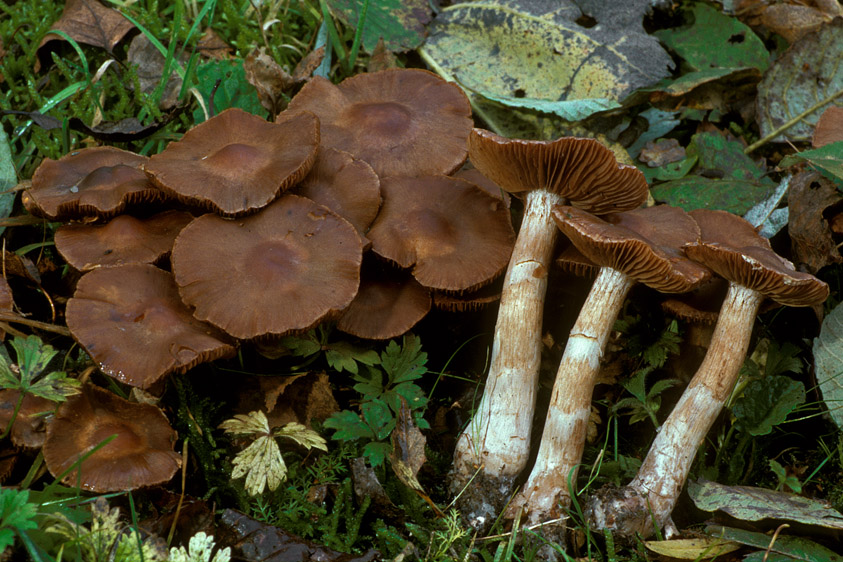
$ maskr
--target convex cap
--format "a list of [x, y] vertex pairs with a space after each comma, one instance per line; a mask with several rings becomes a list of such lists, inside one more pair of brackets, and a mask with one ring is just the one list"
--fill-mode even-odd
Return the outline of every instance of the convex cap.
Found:
[[290, 102], [288, 111], [308, 110], [316, 114], [321, 122], [321, 146], [343, 150], [369, 163], [380, 177], [396, 175], [445, 174], [453, 172], [465, 161], [467, 152], [466, 141], [472, 127], [471, 110], [468, 99], [459, 87], [426, 70], [416, 69], [391, 69], [378, 72], [358, 74], [336, 85], [321, 77], [313, 77]]
[[684, 247], [699, 240], [699, 229], [693, 219], [680, 208], [663, 205], [618, 213], [610, 214], [600, 218], [578, 208], [569, 206], [555, 206], [553, 212], [554, 219], [562, 231], [579, 251], [595, 264], [621, 271], [637, 281], [662, 292], [675, 293], [689, 291], [710, 277], [711, 271], [689, 259], [681, 252]]
[[158, 187], [187, 203], [211, 210], [226, 216], [239, 216], [258, 210], [277, 198], [280, 193], [301, 181], [308, 173], [314, 162], [319, 142], [318, 118], [308, 112], [300, 112], [294, 115], [285, 112], [279, 115], [274, 124], [239, 109], [232, 108], [190, 129], [180, 141], [170, 143], [164, 151], [151, 157], [144, 169]]
[[484, 175], [510, 193], [544, 189], [567, 199], [570, 204], [599, 215], [634, 209], [646, 200], [648, 188], [644, 175], [633, 166], [618, 164], [612, 152], [595, 139], [566, 137], [551, 141], [509, 139], [483, 129], [474, 129], [469, 138], [469, 156], [473, 165]]
[[809, 306], [824, 302], [829, 294], [828, 285], [810, 274], [796, 271], [792, 263], [775, 253], [770, 246], [769, 240], [761, 236], [751, 224], [742, 218], [725, 211], [700, 209], [689, 212], [700, 228], [701, 240], [686, 247], [686, 254], [692, 259], [705, 265], [729, 281], [760, 292], [778, 303], [789, 306]]

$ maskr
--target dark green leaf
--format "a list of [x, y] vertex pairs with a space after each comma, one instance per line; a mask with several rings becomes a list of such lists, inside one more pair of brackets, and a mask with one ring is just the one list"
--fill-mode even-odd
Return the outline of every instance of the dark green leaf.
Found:
[[370, 462], [371, 466], [376, 467], [381, 465], [391, 452], [391, 446], [389, 443], [381, 442], [370, 442], [363, 447], [363, 454]]
[[293, 356], [306, 357], [315, 354], [322, 350], [322, 344], [317, 339], [312, 331], [302, 336], [286, 336], [280, 339], [280, 344], [290, 350]]
[[719, 179], [711, 179], [699, 176], [689, 176], [682, 179], [666, 182], [653, 187], [650, 192], [656, 201], [679, 207], [687, 211], [703, 208], [725, 210], [742, 216], [758, 202], [766, 199], [773, 190], [773, 186], [765, 185], [751, 181]]
[[770, 557], [766, 558], [767, 562], [775, 561], [780, 562], [843, 562], [843, 556], [836, 554], [832, 551], [808, 539], [780, 534], [773, 543], [769, 534], [719, 526], [711, 526], [706, 529], [708, 534], [737, 542], [760, 549], [760, 551], [747, 556], [742, 560], [753, 562], [762, 562], [765, 558], [769, 546]]
[[735, 402], [732, 411], [737, 419], [736, 425], [740, 430], [753, 435], [764, 435], [769, 434], [774, 426], [781, 424], [794, 409], [805, 402], [805, 389], [802, 383], [785, 376], [778, 375], [753, 381], [746, 387], [743, 393]]
[[425, 365], [427, 360], [427, 354], [421, 350], [420, 339], [413, 335], [409, 334], [403, 337], [403, 346], [399, 346], [394, 340], [389, 343], [385, 351], [381, 353], [381, 366], [388, 376], [390, 385], [396, 384], [417, 379], [427, 372]]
[[[363, 29], [362, 44], [366, 51], [371, 53], [375, 48], [379, 39], [383, 38], [385, 47], [391, 51], [404, 51], [418, 47], [424, 40], [426, 34], [425, 27], [431, 18], [430, 8], [427, 0], [369, 0]], [[346, 24], [356, 29], [359, 15], [365, 0], [326, 0], [332, 12]]]
[[[210, 104], [211, 96], [213, 92], [213, 109], [209, 106], [208, 113], [216, 114], [233, 107], [239, 108], [256, 115], [266, 117], [267, 113], [261, 104], [255, 89], [246, 79], [242, 59], [230, 59], [228, 60], [211, 61], [198, 65], [196, 73], [197, 81], [196, 87], [202, 95], [206, 104]], [[195, 123], [204, 122], [204, 115], [201, 109], [197, 109], [193, 115]]]
[[817, 149], [804, 151], [788, 156], [781, 160], [780, 167], [784, 168], [805, 161], [829, 174], [838, 180], [843, 180], [843, 141], [831, 143]]
[[375, 439], [376, 435], [370, 427], [365, 422], [361, 420], [359, 415], [348, 410], [344, 410], [335, 413], [325, 420], [324, 427], [336, 430], [333, 436], [333, 439], [348, 441], [364, 438]]
[[374, 438], [378, 440], [386, 439], [395, 426], [395, 417], [393, 413], [385, 402], [381, 400], [375, 399], [361, 405], [362, 416], [371, 429], [374, 434]]

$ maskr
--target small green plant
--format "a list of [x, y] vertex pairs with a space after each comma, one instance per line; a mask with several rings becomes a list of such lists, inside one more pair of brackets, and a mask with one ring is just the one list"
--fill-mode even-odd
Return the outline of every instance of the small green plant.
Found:
[[68, 396], [78, 393], [80, 384], [78, 380], [71, 378], [63, 371], [44, 372], [52, 359], [59, 352], [51, 346], [42, 342], [37, 336], [31, 335], [27, 337], [15, 337], [11, 344], [16, 353], [17, 363], [13, 364], [4, 347], [0, 349], [0, 389], [9, 389], [21, 391], [11, 419], [0, 438], [4, 437], [10, 432], [25, 395], [30, 394], [58, 402], [64, 401]]
[[430, 426], [422, 416], [422, 412], [428, 401], [421, 388], [413, 382], [426, 374], [427, 354], [421, 350], [420, 340], [412, 335], [405, 335], [401, 346], [392, 340], [380, 355], [376, 365], [366, 366], [351, 377], [357, 381], [353, 389], [362, 395], [360, 415], [347, 409], [334, 414], [325, 421], [325, 427], [336, 430], [332, 438], [344, 441], [364, 440], [363, 454], [373, 467], [381, 465], [391, 450], [391, 445], [386, 440], [394, 429], [401, 406], [401, 398], [405, 400], [413, 413], [414, 423], [421, 429], [426, 429]]
[[29, 490], [17, 490], [10, 488], [5, 488], [0, 491], [0, 555], [15, 542], [15, 534], [22, 534], [29, 530], [34, 529], [38, 526], [34, 520], [37, 511], [37, 506], [29, 502]]
[[238, 415], [223, 422], [219, 427], [231, 434], [256, 436], [255, 440], [247, 447], [236, 455], [233, 461], [234, 469], [231, 477], [235, 479], [246, 476], [245, 487], [249, 495], [260, 495], [266, 487], [273, 492], [286, 478], [287, 468], [276, 439], [281, 437], [290, 439], [309, 450], [313, 447], [327, 452], [326, 440], [317, 433], [298, 423], [292, 422], [274, 430], [270, 428], [265, 414], [258, 410], [245, 415]]
[[802, 489], [802, 484], [796, 476], [792, 475], [788, 475], [786, 469], [779, 463], [775, 460], [771, 459], [768, 461], [771, 469], [777, 477], [778, 481], [776, 488], [777, 491], [782, 490], [785, 486], [795, 493], [801, 493]]

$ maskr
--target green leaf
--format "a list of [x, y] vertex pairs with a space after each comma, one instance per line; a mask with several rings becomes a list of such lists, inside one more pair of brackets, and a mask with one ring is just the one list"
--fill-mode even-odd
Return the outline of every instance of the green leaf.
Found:
[[783, 168], [794, 165], [800, 162], [805, 161], [829, 174], [838, 180], [843, 180], [843, 141], [838, 141], [813, 150], [808, 150], [787, 156], [781, 160], [779, 166]]
[[345, 370], [354, 374], [358, 374], [358, 362], [370, 366], [376, 364], [379, 359], [377, 352], [373, 350], [361, 348], [346, 342], [341, 341], [326, 345], [326, 360], [331, 368], [339, 372]]
[[13, 544], [15, 535], [14, 531], [24, 531], [37, 528], [37, 524], [33, 519], [37, 512], [37, 506], [28, 502], [29, 490], [16, 490], [12, 488], [3, 488], [0, 492], [0, 553]]
[[274, 431], [275, 437], [285, 437], [290, 439], [309, 450], [313, 447], [324, 451], [328, 451], [326, 441], [323, 437], [313, 430], [307, 428], [303, 425], [295, 422], [291, 422]]
[[687, 491], [699, 509], [710, 512], [720, 510], [738, 519], [746, 521], [757, 521], [768, 518], [792, 521], [834, 529], [843, 529], [843, 515], [835, 510], [827, 503], [789, 493], [747, 486], [727, 486], [708, 481], [690, 482]]
[[835, 19], [823, 25], [815, 32], [807, 34], [797, 41], [779, 57], [765, 74], [758, 86], [758, 94], [756, 98], [756, 120], [759, 126], [761, 137], [766, 137], [789, 122], [793, 124], [774, 138], [774, 142], [809, 141], [820, 115], [836, 98], [843, 90], [843, 66], [839, 63], [843, 55], [843, 20]]
[[[757, 163], [744, 153], [744, 146], [736, 140], [731, 140], [721, 134], [708, 132], [695, 134], [692, 138], [688, 148], [688, 153], [698, 155], [698, 168], [721, 173], [724, 180], [733, 180], [754, 182], [760, 185], [768, 185], [771, 191], [774, 183], [765, 175], [765, 171]], [[757, 199], [753, 204], [761, 200]]]
[[511, 97], [480, 91], [476, 91], [475, 93], [489, 100], [495, 101], [509, 107], [526, 108], [556, 115], [567, 121], [580, 121], [596, 113], [618, 108], [622, 105], [616, 101], [607, 99], [582, 99], [555, 101], [539, 99]]
[[368, 459], [371, 466], [376, 467], [381, 465], [389, 455], [392, 449], [390, 443], [380, 442], [370, 442], [363, 447], [363, 455]]
[[656, 201], [679, 207], [687, 211], [703, 208], [707, 209], [726, 210], [735, 214], [742, 216], [759, 201], [766, 199], [774, 188], [752, 181], [717, 179], [711, 179], [699, 176], [689, 176], [681, 179], [667, 182], [651, 187], [651, 194]]
[[685, 177], [696, 164], [698, 160], [698, 156], [695, 154], [686, 156], [683, 160], [666, 164], [660, 167], [652, 168], [645, 166], [639, 166], [639, 168], [645, 176], [648, 182], [655, 180], [666, 181], [678, 179]]
[[737, 419], [736, 424], [740, 430], [754, 436], [770, 434], [774, 426], [781, 424], [793, 410], [805, 402], [805, 389], [802, 383], [785, 376], [779, 375], [749, 382], [743, 393], [735, 402], [732, 411]]
[[[260, 103], [256, 90], [246, 79], [245, 72], [243, 68], [243, 59], [235, 59], [212, 61], [199, 64], [196, 71], [197, 81], [196, 86], [207, 104], [210, 103], [212, 91], [214, 107], [212, 114], [218, 114], [226, 109], [234, 107], [265, 118], [267, 113]], [[198, 109], [193, 114], [194, 122], [199, 123], [205, 120], [202, 109]], [[218, 80], [220, 85], [215, 88]], [[211, 114], [211, 107], [207, 108]]]
[[[369, 0], [363, 29], [362, 44], [366, 51], [371, 53], [375, 48], [379, 39], [383, 38], [385, 47], [390, 51], [397, 52], [417, 48], [425, 39], [425, 28], [431, 18], [427, 0]], [[359, 15], [365, 0], [327, 0], [331, 12], [346, 24], [356, 29]]]
[[395, 426], [395, 417], [389, 406], [381, 400], [376, 399], [362, 404], [361, 409], [363, 418], [372, 430], [377, 440], [382, 440], [387, 438]]
[[332, 437], [337, 440], [350, 441], [367, 438], [368, 439], [376, 439], [375, 432], [362, 420], [358, 414], [348, 410], [345, 410], [335, 413], [325, 420], [324, 427], [336, 430]]
[[296, 336], [289, 336], [281, 337], [280, 344], [291, 351], [292, 355], [299, 357], [306, 357], [317, 353], [322, 350], [322, 344], [317, 339], [312, 331], [307, 333], [304, 337]]
[[690, 26], [660, 30], [653, 33], [684, 59], [695, 70], [722, 69], [736, 69], [746, 67], [754, 67], [763, 72], [768, 68], [770, 56], [762, 41], [751, 29], [736, 18], [723, 14], [712, 6], [702, 3], [695, 3], [692, 9], [692, 14], [687, 14], [694, 20]]
[[47, 366], [52, 359], [58, 352], [51, 345], [44, 344], [37, 336], [31, 335], [25, 338], [15, 337], [11, 344], [16, 352], [18, 366], [22, 383], [23, 383], [27, 389], [32, 382]]
[[46, 399], [60, 402], [65, 400], [69, 396], [80, 393], [81, 383], [79, 380], [68, 377], [66, 373], [62, 371], [55, 371], [41, 378], [31, 385], [28, 392], [35, 395]]
[[837, 554], [825, 547], [805, 538], [781, 534], [772, 542], [770, 534], [718, 526], [711, 526], [706, 529], [708, 534], [737, 542], [760, 549], [760, 550], [743, 558], [744, 562], [797, 562], [843, 562], [843, 556]]
[[[12, 189], [18, 183], [8, 138], [4, 130], [0, 129], [0, 218], [7, 218], [11, 213], [15, 198], [15, 193]], [[0, 235], [5, 229], [5, 227], [0, 227]]]
[[819, 336], [814, 339], [813, 349], [816, 377], [826, 406], [832, 419], [839, 428], [843, 431], [843, 306], [838, 305], [824, 318]]
[[417, 379], [427, 372], [426, 366], [427, 354], [421, 351], [420, 339], [414, 335], [408, 334], [403, 337], [403, 346], [399, 347], [394, 340], [389, 343], [385, 351], [381, 353], [381, 366], [388, 376], [389, 384], [393, 385]]
[[802, 373], [803, 365], [798, 356], [800, 349], [795, 345], [789, 342], [785, 342], [780, 345], [774, 341], [770, 341], [765, 364], [765, 375], [769, 377], [786, 373]]

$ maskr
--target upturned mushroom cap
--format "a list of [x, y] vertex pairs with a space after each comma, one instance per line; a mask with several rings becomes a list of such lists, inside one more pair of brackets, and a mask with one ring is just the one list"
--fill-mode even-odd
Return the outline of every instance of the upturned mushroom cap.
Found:
[[[31, 449], [37, 449], [43, 445], [46, 434], [46, 413], [50, 412], [56, 408], [57, 403], [47, 399], [29, 393], [24, 396], [10, 433], [10, 438], [16, 446]], [[7, 389], [0, 391], [0, 431], [5, 430], [11, 419], [20, 396], [20, 390]]]
[[170, 253], [174, 241], [179, 232], [194, 218], [190, 213], [179, 211], [167, 211], [145, 219], [140, 219], [127, 215], [121, 215], [104, 224], [81, 224], [63, 225], [57, 229], [54, 240], [57, 249], [69, 264], [78, 270], [83, 271], [105, 266], [145, 263], [152, 264]]
[[570, 204], [598, 215], [635, 209], [647, 199], [648, 187], [643, 174], [633, 166], [618, 164], [612, 152], [595, 139], [566, 137], [551, 141], [508, 139], [486, 130], [475, 128], [469, 137], [469, 155], [472, 163], [482, 174], [510, 193], [516, 193], [541, 189], [549, 191], [567, 199]]
[[322, 146], [344, 150], [369, 163], [381, 178], [392, 175], [447, 174], [459, 168], [466, 158], [466, 140], [472, 127], [471, 110], [468, 99], [459, 87], [426, 70], [414, 69], [391, 69], [378, 72], [358, 74], [336, 85], [320, 77], [313, 77], [290, 102], [288, 111], [306, 110], [317, 114], [321, 124]]
[[194, 315], [219, 327], [235, 337], [244, 339], [308, 329], [330, 314], [334, 314], [348, 306], [358, 290], [363, 243], [352, 225], [328, 209], [300, 196], [287, 194], [255, 215], [237, 220], [226, 220], [211, 214], [200, 217], [187, 226], [176, 240], [171, 257], [174, 275], [183, 301], [195, 307]]
[[187, 131], [180, 141], [170, 143], [164, 151], [150, 158], [144, 169], [158, 187], [187, 203], [213, 210], [222, 215], [237, 216], [256, 211], [277, 198], [280, 193], [302, 180], [313, 166], [319, 141], [318, 119], [308, 111], [295, 114], [282, 113], [274, 124], [239, 109], [231, 108]]
[[760, 292], [778, 303], [789, 306], [809, 306], [824, 302], [829, 293], [828, 285], [812, 275], [796, 271], [792, 263], [773, 252], [768, 239], [759, 235], [753, 226], [742, 218], [725, 211], [698, 209], [689, 213], [699, 226], [701, 234], [700, 241], [686, 247], [685, 252], [692, 259], [705, 265], [724, 278], [734, 283]]
[[503, 203], [469, 182], [446, 176], [387, 177], [380, 183], [385, 203], [367, 235], [373, 242], [372, 251], [404, 268], [412, 268], [413, 276], [425, 287], [451, 291], [471, 290], [489, 283], [507, 267], [515, 238], [509, 212]]
[[81, 473], [75, 468], [62, 478], [62, 483], [74, 488], [78, 483], [82, 489], [99, 493], [131, 490], [168, 482], [181, 466], [181, 458], [173, 451], [176, 435], [161, 410], [154, 406], [129, 402], [108, 391], [92, 385], [85, 385], [80, 394], [70, 397], [60, 405], [53, 420], [48, 427], [43, 453], [47, 468], [56, 477], [71, 467], [83, 456], [112, 435], [118, 436], [86, 458], [81, 465]]
[[381, 340], [397, 337], [407, 332], [427, 314], [431, 307], [431, 297], [430, 290], [424, 287], [406, 272], [389, 270], [367, 260], [364, 264], [359, 292], [337, 321], [337, 328], [344, 332], [361, 338]]
[[636, 280], [662, 292], [679, 293], [690, 290], [710, 277], [711, 271], [687, 258], [682, 253], [683, 247], [699, 240], [699, 230], [693, 219], [680, 208], [664, 205], [611, 214], [601, 218], [575, 207], [558, 206], [553, 209], [554, 221], [583, 255], [596, 264], [623, 272]]
[[34, 173], [28, 194], [36, 212], [54, 220], [81, 218], [86, 216], [109, 217], [121, 212], [127, 204], [161, 199], [163, 195], [148, 179], [140, 168], [149, 158], [116, 148], [103, 146], [74, 151], [57, 160], [45, 159]]
[[74, 296], [68, 301], [66, 309], [66, 322], [73, 336], [91, 356], [103, 372], [125, 383], [145, 389], [169, 373], [183, 373], [198, 364], [233, 354], [235, 350], [224, 335], [216, 329], [196, 319], [181, 301], [171, 275], [151, 265], [135, 264], [92, 270], [79, 280]]
[[351, 223], [363, 237], [378, 213], [381, 203], [380, 180], [370, 165], [346, 152], [328, 148], [321, 148], [315, 163], [309, 174], [292, 192], [310, 199], [319, 204], [327, 207]]

